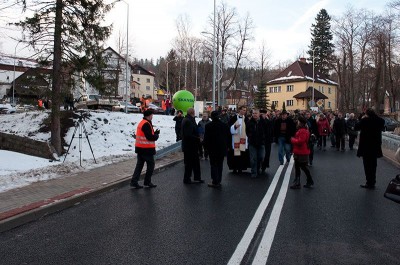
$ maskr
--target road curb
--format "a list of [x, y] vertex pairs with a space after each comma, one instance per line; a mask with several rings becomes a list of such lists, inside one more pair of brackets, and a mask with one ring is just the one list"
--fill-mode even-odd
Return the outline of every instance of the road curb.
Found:
[[[74, 206], [78, 204], [101, 194], [129, 185], [132, 176], [127, 176], [98, 188], [83, 190], [79, 193], [73, 195], [63, 199], [50, 199], [46, 205], [46, 201], [32, 203], [32, 209], [18, 208], [22, 211], [13, 214], [10, 213], [11, 216], [0, 221], [0, 233], [7, 231], [30, 222], [38, 220], [48, 215]], [[163, 164], [155, 168], [154, 172], [157, 173], [164, 171], [166, 169], [175, 165], [183, 160], [183, 157], [169, 161], [167, 164]], [[143, 178], [145, 171], [141, 175]], [[15, 209], [10, 212], [19, 210]]]

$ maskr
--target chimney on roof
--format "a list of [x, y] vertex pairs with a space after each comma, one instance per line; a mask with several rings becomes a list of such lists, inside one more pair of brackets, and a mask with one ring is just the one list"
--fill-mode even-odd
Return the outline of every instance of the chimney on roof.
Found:
[[300, 60], [299, 61], [303, 63], [307, 63], [306, 58], [302, 57], [298, 59]]

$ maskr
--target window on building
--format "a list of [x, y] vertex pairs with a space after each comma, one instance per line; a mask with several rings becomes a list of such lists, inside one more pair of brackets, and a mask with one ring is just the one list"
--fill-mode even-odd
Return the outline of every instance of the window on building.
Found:
[[331, 108], [331, 102], [328, 102], [328, 108]]
[[278, 86], [278, 91], [280, 94], [281, 90], [281, 86]]
[[146, 86], [146, 90], [150, 90], [150, 86]]
[[147, 83], [150, 83], [150, 78], [147, 78]]
[[331, 94], [331, 89], [332, 88], [328, 87], [328, 94]]
[[140, 82], [140, 78], [138, 76], [137, 81]]
[[287, 92], [293, 92], [294, 90], [294, 86], [292, 85], [287, 85]]
[[269, 87], [269, 93], [273, 93], [273, 87]]
[[276, 109], [278, 106], [278, 101], [272, 101], [272, 105], [275, 106]]
[[286, 102], [286, 106], [293, 106], [294, 102], [293, 100], [287, 100]]
[[324, 93], [324, 87], [321, 87], [321, 92]]

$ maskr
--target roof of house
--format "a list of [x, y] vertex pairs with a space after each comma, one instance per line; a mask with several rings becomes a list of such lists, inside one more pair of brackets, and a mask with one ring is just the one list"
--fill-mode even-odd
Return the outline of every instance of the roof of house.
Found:
[[[266, 83], [269, 85], [286, 83], [290, 82], [313, 81], [313, 66], [311, 63], [307, 63], [304, 59], [300, 59], [292, 64], [276, 76], [271, 80]], [[314, 69], [315, 78], [314, 82], [325, 83], [331, 85], [339, 85], [335, 81], [331, 80], [325, 75], [320, 72], [316, 69]]]
[[[294, 98], [299, 99], [304, 99], [304, 98], [308, 99], [312, 99], [312, 87], [308, 87], [306, 91], [301, 92], [293, 96]], [[318, 90], [316, 89], [314, 89], [314, 98], [315, 100], [324, 99], [328, 99], [328, 97], [326, 96]]]
[[[141, 66], [137, 64], [132, 64], [128, 62], [129, 65], [133, 71], [138, 70], [145, 72], [142, 74], [145, 74], [155, 76], [155, 73], [146, 69]], [[123, 61], [125, 61], [125, 58], [122, 56], [112, 48], [110, 46], [103, 51], [104, 52], [108, 50], [114, 53]]]

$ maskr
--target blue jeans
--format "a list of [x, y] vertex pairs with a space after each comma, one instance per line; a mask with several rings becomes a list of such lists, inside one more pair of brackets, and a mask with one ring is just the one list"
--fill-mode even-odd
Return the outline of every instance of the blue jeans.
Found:
[[284, 157], [286, 156], [287, 161], [289, 161], [291, 157], [291, 150], [292, 148], [290, 143], [287, 143], [285, 137], [279, 137], [278, 140], [279, 147], [278, 151], [278, 155], [280, 163], [283, 164], [284, 162]]
[[258, 174], [261, 168], [262, 163], [264, 159], [265, 153], [265, 147], [264, 145], [256, 146], [249, 144], [250, 163], [251, 169], [251, 174]]

